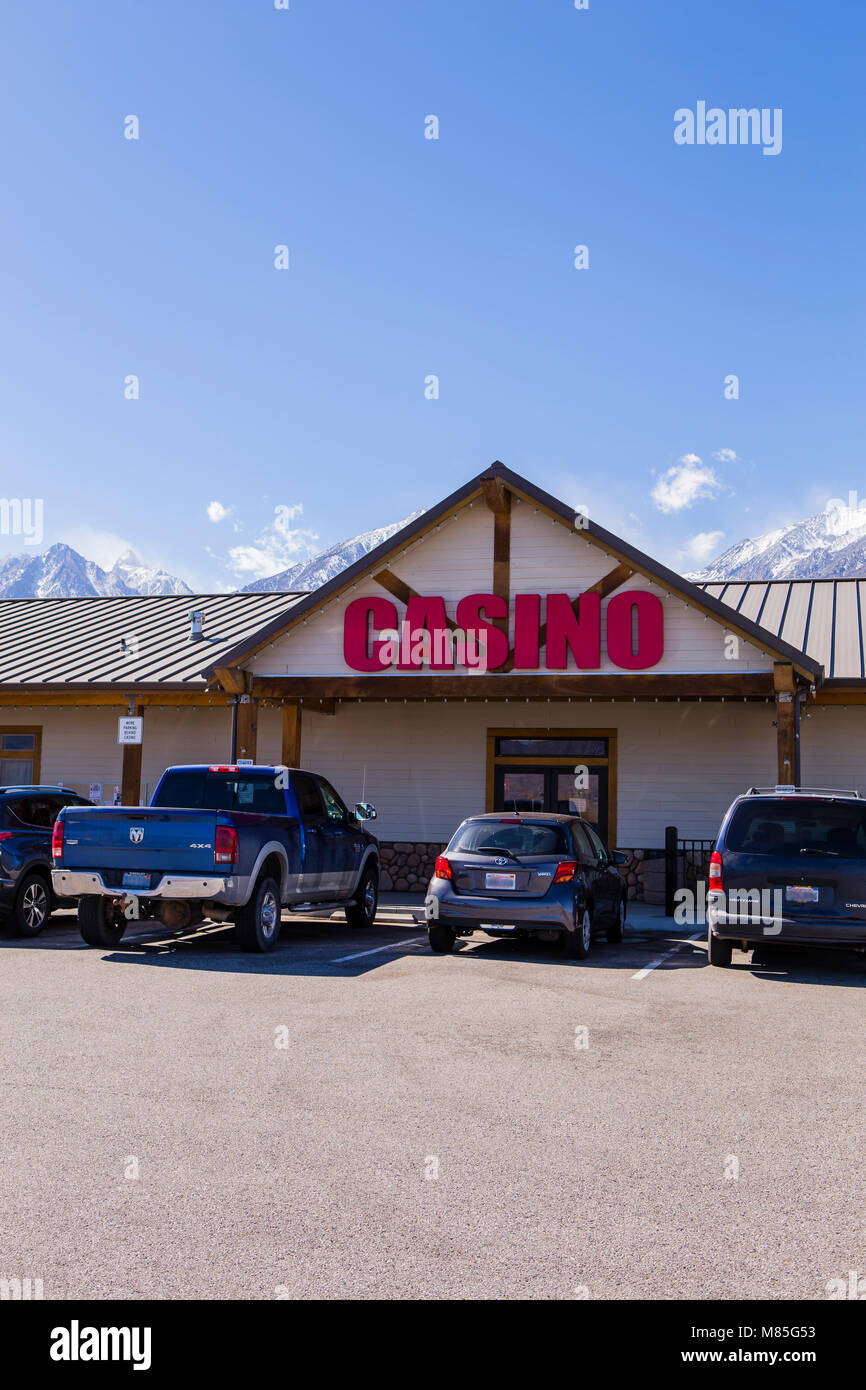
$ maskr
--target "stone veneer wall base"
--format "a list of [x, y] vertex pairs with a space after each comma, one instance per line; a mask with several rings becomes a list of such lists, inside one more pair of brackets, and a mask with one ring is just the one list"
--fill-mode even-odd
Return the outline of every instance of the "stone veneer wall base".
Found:
[[[380, 841], [381, 868], [380, 875], [380, 888], [382, 892], [405, 892], [424, 893], [433, 873], [435, 859], [446, 847], [440, 842]], [[629, 900], [659, 905], [664, 903], [664, 852], [660, 850], [632, 849], [624, 851], [629, 859], [619, 869], [627, 884]]]

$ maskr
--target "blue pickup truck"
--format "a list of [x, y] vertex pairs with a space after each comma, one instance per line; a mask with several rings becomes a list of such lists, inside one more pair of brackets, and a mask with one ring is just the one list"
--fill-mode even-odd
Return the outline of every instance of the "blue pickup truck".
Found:
[[279, 937], [281, 907], [343, 906], [350, 927], [370, 927], [375, 917], [378, 897], [379, 843], [361, 823], [376, 816], [374, 807], [360, 802], [351, 813], [332, 786], [318, 774], [272, 766], [195, 765], [170, 767], [163, 773], [148, 808], [67, 806], [54, 822], [52, 885], [57, 896], [79, 898], [78, 923], [86, 943], [108, 948], [120, 941], [130, 920], [156, 918], [170, 928], [183, 929], [203, 920], [232, 921], [243, 949], [268, 952]]

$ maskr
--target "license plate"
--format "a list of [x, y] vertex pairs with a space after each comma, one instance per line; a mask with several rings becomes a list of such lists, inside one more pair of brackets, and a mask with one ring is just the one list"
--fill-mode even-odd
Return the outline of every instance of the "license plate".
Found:
[[793, 903], [810, 903], [819, 901], [819, 889], [810, 886], [794, 885], [790, 885], [786, 887], [786, 900]]
[[485, 885], [487, 889], [514, 889], [516, 882], [516, 873], [495, 873], [487, 872], [485, 879]]
[[122, 878], [122, 886], [125, 888], [142, 888], [149, 889], [150, 885], [150, 874], [143, 872], [124, 872]]

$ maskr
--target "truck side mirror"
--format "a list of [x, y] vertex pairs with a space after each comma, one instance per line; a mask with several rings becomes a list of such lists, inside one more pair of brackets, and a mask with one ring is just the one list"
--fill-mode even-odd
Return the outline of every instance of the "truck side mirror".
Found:
[[364, 802], [356, 804], [354, 809], [356, 818], [360, 821], [376, 819], [377, 815], [376, 809], [371, 803]]
[[615, 864], [620, 865], [625, 865], [628, 861], [628, 856], [623, 852], [618, 850], [614, 852], [613, 859]]

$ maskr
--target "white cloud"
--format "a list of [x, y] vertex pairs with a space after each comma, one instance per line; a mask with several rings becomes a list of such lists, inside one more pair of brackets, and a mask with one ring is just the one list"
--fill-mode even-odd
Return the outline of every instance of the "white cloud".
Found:
[[213, 500], [208, 505], [206, 511], [209, 520], [214, 523], [219, 523], [227, 519], [231, 512], [231, 508], [227, 508], [217, 500]]
[[730, 464], [739, 462], [738, 456], [734, 450], [728, 448], [724, 448], [714, 452], [713, 457], [719, 462], [725, 464]]
[[714, 557], [719, 550], [724, 533], [720, 530], [705, 532], [700, 532], [688, 540], [684, 548], [684, 552], [687, 558], [699, 565]]
[[309, 528], [293, 528], [288, 524], [303, 514], [303, 505], [299, 504], [278, 505], [274, 511], [274, 519], [251, 544], [232, 547], [228, 552], [230, 568], [239, 579], [266, 578], [318, 552], [318, 534]]
[[694, 504], [698, 499], [714, 497], [722, 485], [713, 468], [706, 464], [695, 454], [686, 454], [660, 477], [652, 491], [652, 498], [657, 508], [666, 513], [678, 512]]

